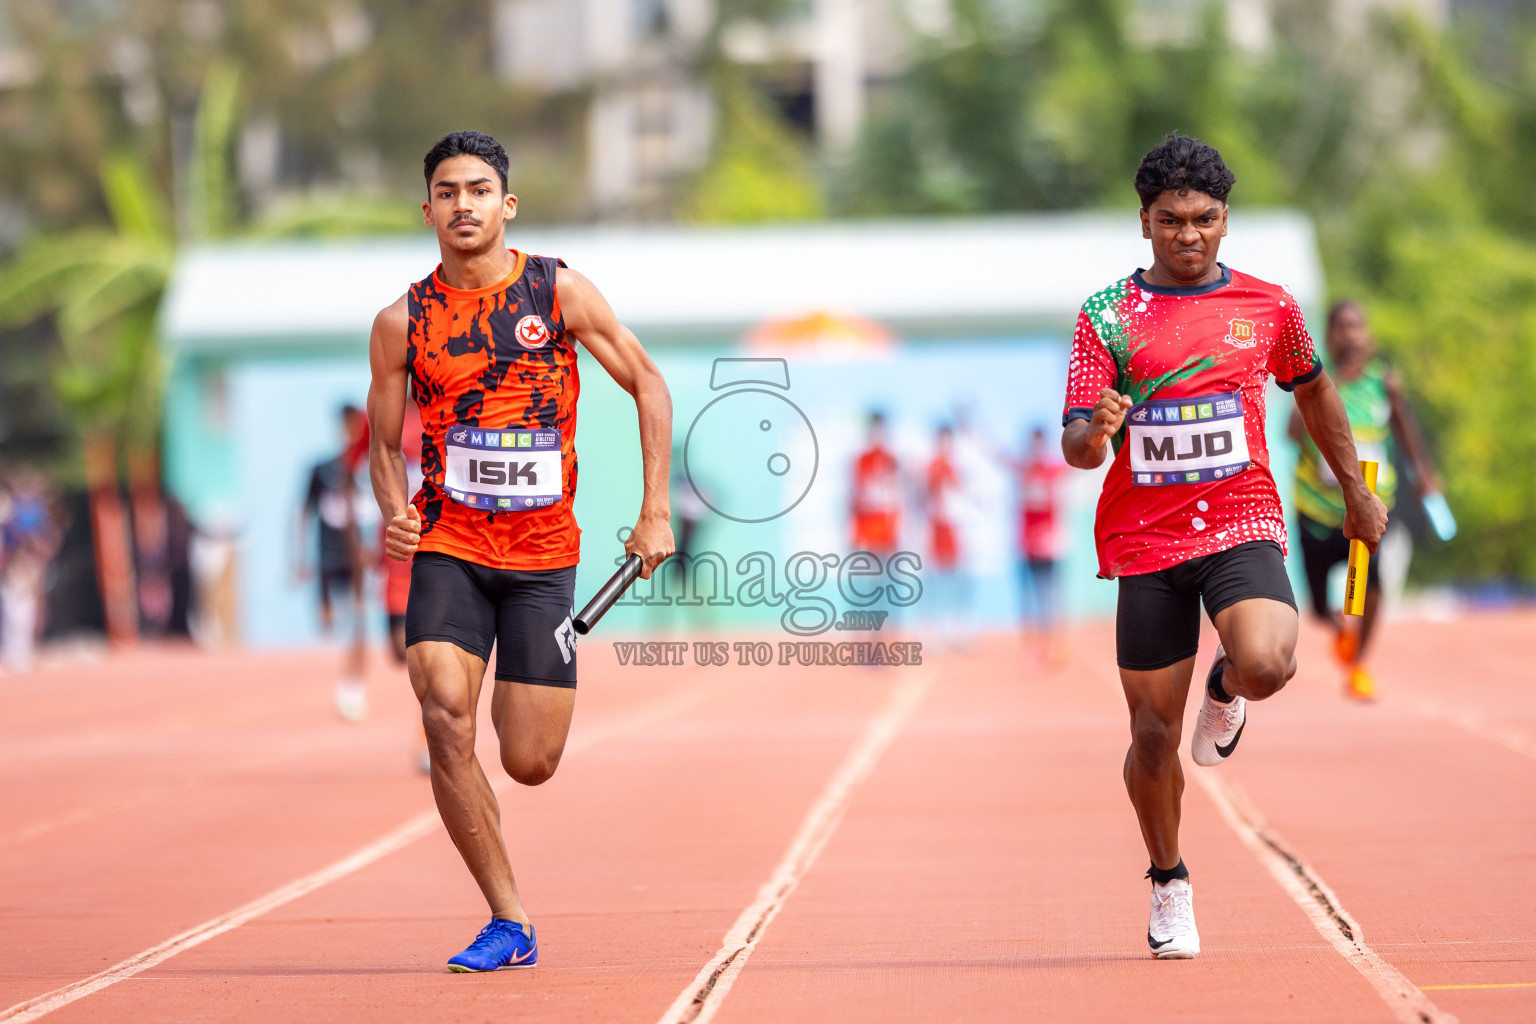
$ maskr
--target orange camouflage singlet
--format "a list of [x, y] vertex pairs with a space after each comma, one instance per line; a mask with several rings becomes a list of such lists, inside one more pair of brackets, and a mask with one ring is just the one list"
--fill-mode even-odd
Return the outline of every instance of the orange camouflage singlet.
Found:
[[497, 284], [473, 290], [454, 289], [441, 282], [441, 268], [408, 290], [407, 364], [422, 417], [422, 487], [413, 500], [423, 519], [420, 551], [438, 552], [491, 568], [525, 570], [564, 568], [579, 562], [579, 531], [572, 511], [578, 474], [574, 443], [579, 382], [575, 339], [566, 334], [556, 289], [557, 259], [516, 253], [513, 273]]

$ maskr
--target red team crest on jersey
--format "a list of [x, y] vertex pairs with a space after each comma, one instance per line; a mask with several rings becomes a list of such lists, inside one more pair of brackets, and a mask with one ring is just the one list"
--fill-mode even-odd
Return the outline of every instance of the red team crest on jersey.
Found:
[[534, 314], [523, 316], [516, 324], [515, 331], [517, 339], [522, 346], [528, 349], [540, 349], [546, 344], [550, 337], [548, 329], [542, 317]]
[[1257, 342], [1255, 321], [1246, 319], [1232, 319], [1229, 323], [1229, 331], [1224, 341], [1238, 348], [1252, 348]]

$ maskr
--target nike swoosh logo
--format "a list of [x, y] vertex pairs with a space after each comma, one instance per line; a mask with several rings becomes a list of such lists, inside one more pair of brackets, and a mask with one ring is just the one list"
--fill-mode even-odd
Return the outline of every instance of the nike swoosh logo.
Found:
[[1170, 943], [1173, 939], [1161, 940], [1154, 940], [1149, 930], [1147, 936], [1149, 945], [1154, 951]]
[[1215, 748], [1218, 754], [1223, 758], [1228, 757], [1236, 747], [1246, 725], [1246, 717], [1242, 726], [1241, 725], [1232, 739], [1227, 745], [1216, 744]]

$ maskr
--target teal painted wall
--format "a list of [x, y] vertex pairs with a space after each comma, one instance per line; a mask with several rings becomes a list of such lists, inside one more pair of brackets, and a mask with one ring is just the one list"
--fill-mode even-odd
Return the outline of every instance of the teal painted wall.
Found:
[[[723, 594], [703, 585], [704, 595], [733, 601], [684, 607], [632, 600], [614, 610], [601, 626], [603, 636], [660, 636], [721, 629], [746, 635], [780, 633], [786, 605], [748, 607], [736, 602], [741, 558], [759, 550], [771, 556], [782, 594], [790, 557], [804, 551], [845, 561], [851, 548], [847, 512], [850, 464], [863, 443], [867, 410], [882, 407], [889, 417], [894, 448], [914, 484], [931, 455], [934, 427], [963, 415], [977, 440], [960, 444], [973, 498], [961, 533], [970, 594], [963, 611], [972, 628], [1009, 628], [1019, 615], [1014, 497], [1010, 475], [994, 460], [991, 450], [1016, 455], [1032, 426], [1058, 427], [1068, 339], [1046, 336], [915, 341], [875, 358], [789, 357], [789, 399], [814, 431], [814, 457], [804, 438], [780, 431], [797, 417], [762, 394], [744, 401], [749, 420], [768, 417], [762, 407], [785, 412], [771, 433], [797, 470], [748, 495], [770, 505], [801, 485], [796, 473], [814, 460], [816, 475], [797, 506], [771, 521], [741, 524], [708, 512], [700, 525], [695, 547], [720, 553], [730, 576]], [[344, 402], [363, 403], [369, 380], [360, 339], [351, 351], [182, 361], [171, 374], [166, 405], [166, 470], [169, 484], [201, 525], [238, 532], [241, 624], [245, 641], [261, 648], [320, 643], [314, 583], [294, 574], [302, 552], [294, 524], [311, 465], [339, 449], [338, 409]], [[577, 442], [581, 472], [576, 514], [584, 534], [577, 603], [599, 586], [622, 555], [618, 531], [633, 524], [642, 491], [634, 403], [583, 350]], [[727, 394], [699, 426], [717, 433], [733, 429], [720, 412], [742, 403], [735, 388], [711, 389], [713, 360], [742, 354], [726, 344], [713, 347], [660, 348], [652, 352], [672, 390], [677, 454], [700, 411]], [[1072, 544], [1060, 577], [1064, 607], [1071, 616], [1113, 614], [1115, 585], [1096, 579], [1091, 527], [1101, 474], [1073, 473], [1064, 511]], [[751, 430], [726, 438], [726, 463], [697, 473], [708, 491], [763, 474]], [[1283, 439], [1290, 398], [1274, 389], [1269, 414], [1276, 476], [1287, 496], [1294, 451]], [[896, 615], [914, 637], [963, 604], [926, 588], [922, 600]], [[913, 502], [905, 509], [901, 546], [927, 558], [927, 527]], [[815, 593], [801, 593], [795, 604], [808, 607], [828, 598], [839, 614], [848, 607], [832, 577]], [[677, 596], [676, 581], [650, 592], [654, 601]], [[375, 603], [369, 619], [382, 629], [382, 612]]]

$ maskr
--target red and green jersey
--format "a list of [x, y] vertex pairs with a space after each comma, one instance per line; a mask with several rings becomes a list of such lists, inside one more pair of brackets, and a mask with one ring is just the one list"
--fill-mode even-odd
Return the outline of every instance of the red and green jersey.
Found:
[[1097, 508], [1095, 534], [1101, 577], [1147, 574], [1255, 540], [1273, 540], [1285, 549], [1287, 541], [1281, 504], [1271, 470], [1265, 434], [1265, 387], [1271, 374], [1285, 391], [1316, 377], [1322, 370], [1298, 304], [1287, 289], [1223, 267], [1220, 280], [1194, 288], [1163, 288], [1147, 284], [1139, 271], [1092, 296], [1080, 311], [1073, 344], [1063, 422], [1089, 417], [1103, 387], [1111, 387], [1135, 402], [1114, 442], [1115, 454]]

